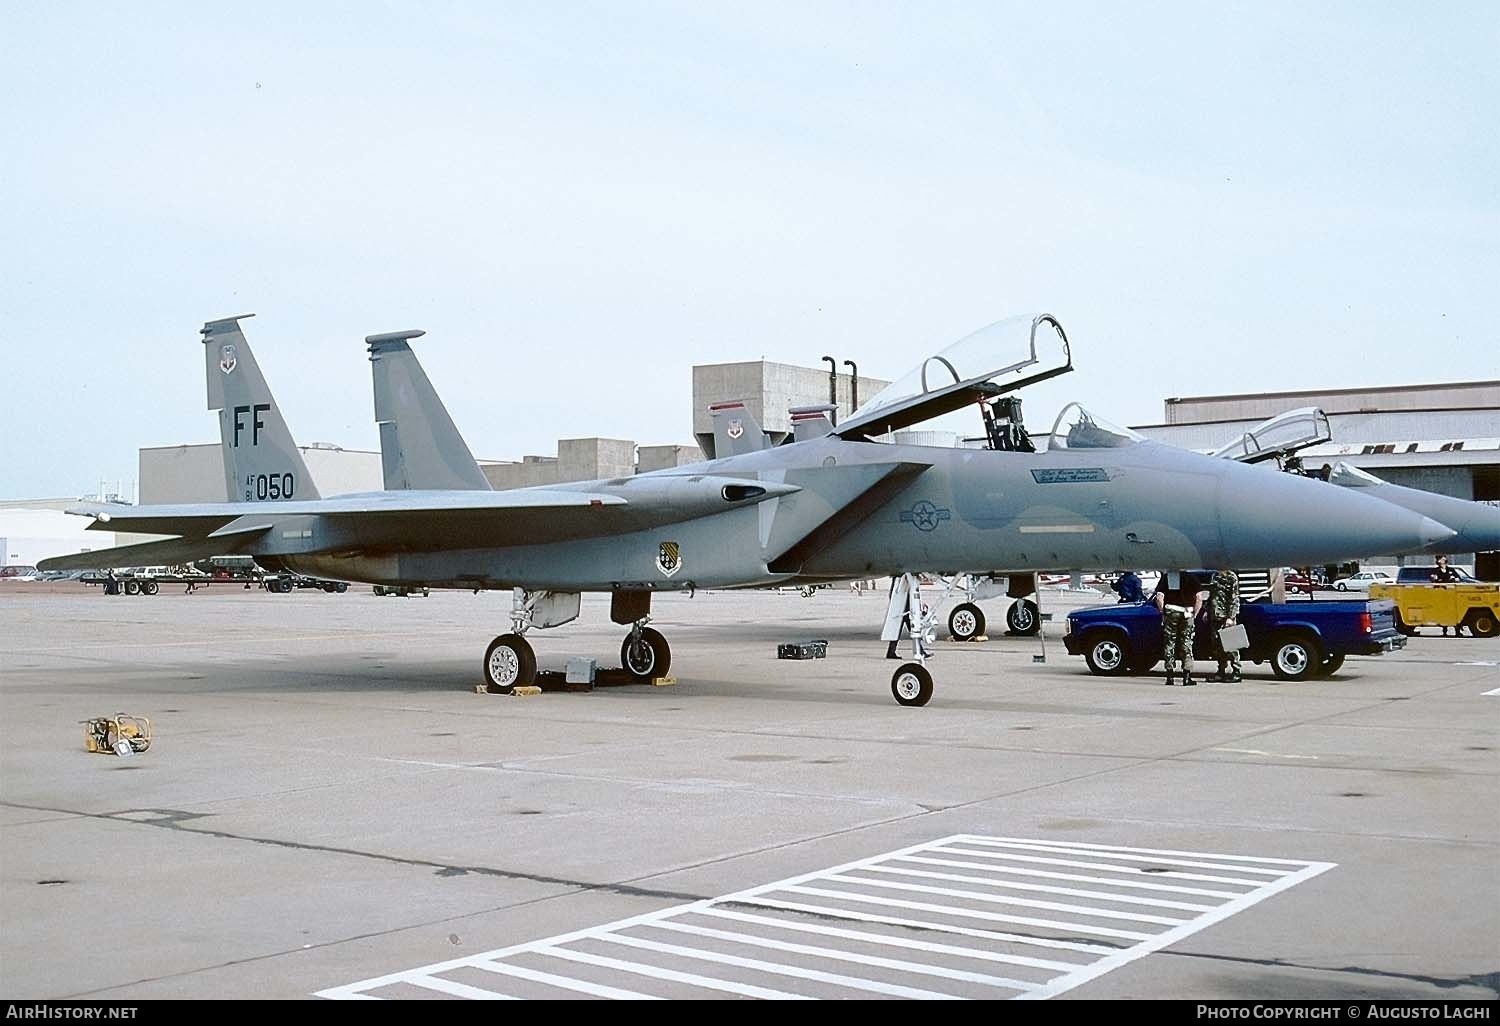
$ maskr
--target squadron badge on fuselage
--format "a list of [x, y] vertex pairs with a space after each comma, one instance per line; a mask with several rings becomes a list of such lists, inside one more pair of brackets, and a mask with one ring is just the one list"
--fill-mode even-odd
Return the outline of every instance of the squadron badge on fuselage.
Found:
[[219, 364], [221, 371], [226, 375], [232, 372], [237, 365], [236, 345], [232, 344], [224, 344], [221, 348], [221, 358]]
[[671, 577], [680, 570], [682, 564], [679, 543], [671, 541], [660, 543], [657, 561], [657, 566], [664, 576]]

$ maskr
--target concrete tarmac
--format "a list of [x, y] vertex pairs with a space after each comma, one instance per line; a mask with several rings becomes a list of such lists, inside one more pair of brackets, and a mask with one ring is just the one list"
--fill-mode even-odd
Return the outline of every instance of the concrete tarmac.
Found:
[[[897, 706], [878, 633], [884, 596], [832, 590], [658, 596], [653, 623], [672, 643], [674, 683], [522, 697], [474, 694], [485, 645], [508, 628], [509, 594], [376, 597], [367, 590], [277, 595], [222, 586], [136, 598], [61, 585], [0, 587], [0, 995], [12, 999], [701, 996], [1246, 999], [1496, 999], [1500, 980], [1500, 641], [1420, 635], [1390, 656], [1351, 659], [1330, 679], [1290, 684], [1249, 663], [1244, 684], [1165, 689], [1162, 676], [1100, 678], [1062, 649], [1063, 612], [1109, 598], [1047, 591], [1044, 639], [1001, 637], [1004, 599], [986, 603], [991, 641], [937, 644], [934, 700], [923, 709]], [[586, 595], [580, 621], [530, 636], [544, 670], [581, 655], [617, 667], [623, 629], [609, 623], [607, 598]], [[151, 718], [151, 749], [130, 759], [85, 753], [80, 720], [122, 712]], [[827, 639], [827, 659], [777, 660], [778, 642]]]

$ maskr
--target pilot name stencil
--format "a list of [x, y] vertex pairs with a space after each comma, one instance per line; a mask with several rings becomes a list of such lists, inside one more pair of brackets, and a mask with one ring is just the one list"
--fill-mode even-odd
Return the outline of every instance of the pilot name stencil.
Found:
[[1030, 472], [1037, 484], [1074, 483], [1102, 483], [1110, 481], [1110, 476], [1104, 468], [1061, 468], [1059, 469], [1032, 469]]

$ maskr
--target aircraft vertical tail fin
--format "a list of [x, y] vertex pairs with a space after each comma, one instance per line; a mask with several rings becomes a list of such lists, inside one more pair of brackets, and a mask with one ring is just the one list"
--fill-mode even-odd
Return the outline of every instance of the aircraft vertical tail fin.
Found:
[[205, 348], [208, 408], [219, 412], [228, 501], [257, 502], [320, 498], [319, 494], [238, 323], [251, 314], [206, 322], [201, 332]]
[[709, 407], [714, 429], [715, 459], [763, 450], [771, 447], [770, 440], [755, 417], [750, 413], [744, 401], [734, 401], [713, 404]]
[[366, 337], [374, 383], [374, 410], [380, 431], [384, 487], [388, 490], [423, 489], [466, 490], [491, 490], [490, 485], [407, 341], [424, 335], [424, 331], [404, 331]]

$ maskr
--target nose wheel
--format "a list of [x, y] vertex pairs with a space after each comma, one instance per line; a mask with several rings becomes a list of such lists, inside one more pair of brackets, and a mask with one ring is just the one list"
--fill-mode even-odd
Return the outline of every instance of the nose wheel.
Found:
[[641, 627], [628, 634], [622, 643], [620, 657], [622, 667], [636, 679], [643, 682], [666, 676], [670, 667], [671, 657], [670, 647], [661, 633], [649, 627]]
[[925, 706], [933, 694], [933, 679], [931, 673], [922, 665], [914, 662], [904, 664], [897, 669], [892, 678], [891, 689], [896, 701], [903, 706]]
[[509, 694], [517, 687], [532, 684], [536, 678], [536, 660], [534, 651], [528, 642], [518, 634], [511, 633], [499, 636], [492, 641], [485, 654], [483, 666], [484, 678], [492, 691]]

